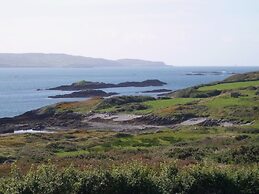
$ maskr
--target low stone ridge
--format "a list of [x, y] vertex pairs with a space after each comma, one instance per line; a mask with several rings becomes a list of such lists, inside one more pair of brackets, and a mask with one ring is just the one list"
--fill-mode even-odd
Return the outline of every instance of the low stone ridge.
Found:
[[82, 98], [95, 97], [99, 96], [97, 97], [108, 97], [113, 95], [117, 95], [119, 93], [108, 93], [104, 91], [100, 90], [82, 90], [84, 91], [75, 92], [68, 94], [59, 95], [53, 96], [49, 96], [49, 98]]
[[153, 79], [155, 80], [147, 80], [139, 82], [124, 82], [117, 84], [108, 83], [100, 82], [93, 82], [82, 80], [84, 81], [77, 82], [70, 85], [64, 85], [52, 88], [49, 88], [49, 90], [54, 90], [69, 91], [84, 90], [97, 89], [108, 88], [127, 87], [141, 87], [158, 86], [162, 86], [167, 84], [157, 79]]

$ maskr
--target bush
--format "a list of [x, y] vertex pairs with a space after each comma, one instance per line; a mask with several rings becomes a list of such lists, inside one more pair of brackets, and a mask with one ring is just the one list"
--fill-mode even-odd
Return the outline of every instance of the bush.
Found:
[[192, 172], [190, 173], [193, 179], [192, 183], [189, 188], [187, 193], [194, 194], [205, 194], [209, 193], [220, 194], [238, 194], [238, 188], [235, 184], [231, 177], [228, 173], [227, 171], [223, 171], [212, 167], [196, 167], [198, 168], [194, 168]]

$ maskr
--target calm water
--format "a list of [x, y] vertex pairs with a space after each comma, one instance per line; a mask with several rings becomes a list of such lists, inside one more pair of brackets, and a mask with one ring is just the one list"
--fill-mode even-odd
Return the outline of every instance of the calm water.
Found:
[[[55, 69], [39, 68], [35, 69], [31, 68], [0, 68], [0, 117], [8, 117], [17, 115], [36, 108], [62, 101], [65, 101], [65, 99], [50, 99], [47, 97], [51, 95], [61, 94], [63, 92], [57, 91], [49, 91], [47, 90], [37, 91], [37, 89], [44, 89], [74, 82], [81, 80], [96, 81], [100, 81], [112, 83], [117, 83], [127, 81], [142, 81], [148, 79], [158, 79], [167, 83], [169, 83], [162, 88], [166, 88], [174, 90], [191, 86], [203, 83], [207, 83], [218, 80], [221, 80], [229, 76], [228, 72], [240, 73], [245, 72], [259, 70], [259, 67], [166, 67], [162, 68], [147, 68], [125, 69], [99, 69], [95, 68], [83, 69]], [[120, 94], [135, 95], [142, 91], [161, 88], [150, 87], [148, 88], [122, 88], [106, 89], [106, 91], [114, 91], [120, 93]], [[204, 76], [188, 76], [187, 73], [196, 72], [199, 71], [204, 71], [208, 72], [217, 71], [225, 72], [221, 75], [213, 75], [209, 74]], [[77, 99], [66, 99], [66, 101], [75, 100]]]

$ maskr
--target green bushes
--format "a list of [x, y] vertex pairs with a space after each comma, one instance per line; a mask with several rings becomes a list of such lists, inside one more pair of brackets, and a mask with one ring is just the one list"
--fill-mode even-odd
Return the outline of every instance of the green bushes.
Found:
[[0, 180], [0, 193], [7, 194], [36, 194], [40, 193], [49, 194], [124, 194], [173, 194], [177, 193], [182, 194], [205, 194], [209, 193], [222, 194], [254, 194], [259, 192], [259, 171], [258, 166], [245, 168], [223, 167], [208, 165], [198, 165], [190, 167], [186, 167], [181, 169], [172, 164], [167, 164], [155, 169], [145, 165], [135, 164], [130, 164], [118, 167], [114, 167], [110, 169], [94, 169], [81, 171], [71, 167], [62, 170], [58, 170], [54, 165], [44, 165], [32, 170], [27, 175], [22, 175], [14, 168], [11, 177]]

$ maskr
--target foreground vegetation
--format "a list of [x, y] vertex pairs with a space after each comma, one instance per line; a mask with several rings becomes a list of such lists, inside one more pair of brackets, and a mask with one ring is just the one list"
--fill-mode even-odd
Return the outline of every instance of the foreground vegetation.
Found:
[[20, 175], [19, 171], [14, 167], [12, 176], [6, 179], [1, 180], [0, 185], [0, 193], [8, 193], [13, 194], [17, 193], [30, 194], [50, 194], [54, 193], [59, 194], [71, 194], [75, 193], [96, 194], [104, 193], [109, 194], [139, 194], [143, 193], [154, 194], [168, 194], [172, 193], [191, 194], [223, 193], [234, 194], [255, 194], [259, 192], [259, 171], [257, 166], [245, 168], [223, 167], [207, 165], [197, 165], [190, 167], [180, 168], [173, 164], [165, 164], [160, 166], [155, 169], [142, 164], [130, 164], [117, 167], [113, 167], [109, 169], [91, 169], [80, 171], [72, 167], [59, 170], [51, 164], [43, 165], [31, 170], [27, 175]]

